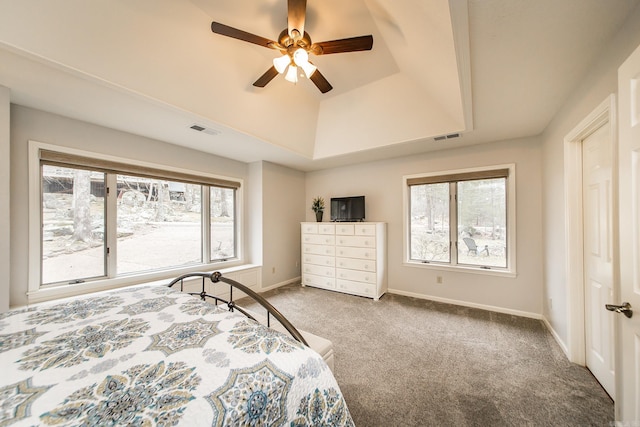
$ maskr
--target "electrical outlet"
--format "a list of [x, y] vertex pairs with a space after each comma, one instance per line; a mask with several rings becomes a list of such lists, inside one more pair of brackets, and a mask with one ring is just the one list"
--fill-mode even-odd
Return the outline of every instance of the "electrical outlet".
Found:
[[437, 284], [441, 284], [443, 283], [443, 279], [442, 276], [437, 276], [436, 278], [436, 282]]
[[548, 306], [549, 310], [552, 310], [553, 306], [552, 305], [552, 298], [549, 298], [548, 301]]
[[272, 267], [272, 274], [275, 274], [276, 270], [276, 268], [274, 267]]

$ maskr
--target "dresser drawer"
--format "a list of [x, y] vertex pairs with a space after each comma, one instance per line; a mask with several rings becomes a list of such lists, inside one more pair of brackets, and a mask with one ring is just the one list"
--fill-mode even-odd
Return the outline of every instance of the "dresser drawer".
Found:
[[352, 294], [369, 297], [376, 297], [375, 286], [376, 285], [359, 282], [355, 282], [346, 280], [337, 279], [336, 282], [336, 289], [345, 292]]
[[311, 274], [324, 277], [331, 277], [331, 278], [335, 277], [335, 267], [320, 266], [322, 265], [305, 264], [303, 267], [303, 273], [307, 274]]
[[376, 226], [372, 224], [361, 224], [359, 225], [355, 225], [354, 227], [355, 235], [364, 236], [375, 236], [376, 232]]
[[331, 234], [331, 235], [335, 234], [335, 225], [333, 224], [319, 224], [318, 227], [318, 233], [321, 234]]
[[335, 235], [310, 234], [302, 234], [302, 242], [307, 243], [327, 245], [335, 245]]
[[335, 244], [339, 246], [346, 246], [371, 248], [375, 248], [375, 238], [367, 236], [337, 236]]
[[375, 248], [368, 248], [346, 247], [340, 247], [336, 247], [336, 255], [340, 257], [357, 258], [373, 260], [377, 259], [376, 258], [376, 252]]
[[301, 225], [301, 232], [304, 234], [317, 234], [318, 232], [318, 226], [317, 224], [309, 223], [305, 223]]
[[303, 244], [303, 254], [309, 254], [324, 255], [331, 256], [335, 255], [335, 246], [330, 246], [311, 244]]
[[302, 283], [306, 286], [311, 286], [323, 288], [328, 289], [335, 289], [336, 283], [335, 278], [331, 278], [319, 276], [311, 274], [303, 274], [303, 281]]
[[354, 225], [352, 224], [337, 224], [336, 227], [335, 233], [338, 235], [354, 235]]
[[372, 272], [376, 272], [376, 261], [374, 260], [363, 259], [351, 258], [336, 258], [336, 267], [355, 270], [359, 270]]
[[310, 264], [326, 266], [334, 267], [335, 265], [336, 258], [332, 256], [319, 255], [309, 254], [303, 254], [302, 258], [304, 264]]
[[377, 276], [375, 272], [370, 272], [337, 268], [336, 269], [336, 277], [339, 279], [369, 283], [374, 284], [376, 283]]

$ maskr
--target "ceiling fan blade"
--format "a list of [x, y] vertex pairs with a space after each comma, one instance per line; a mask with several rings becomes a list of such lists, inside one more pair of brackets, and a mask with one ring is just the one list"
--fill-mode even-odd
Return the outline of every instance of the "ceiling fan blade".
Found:
[[288, 32], [289, 36], [295, 39], [296, 37], [294, 31], [298, 31], [298, 37], [302, 37], [304, 34], [304, 30], [306, 15], [306, 0], [288, 0]]
[[211, 29], [214, 33], [255, 44], [269, 48], [278, 49], [278, 43], [274, 41], [225, 25], [214, 21], [211, 25]]
[[350, 52], [358, 51], [371, 50], [373, 45], [373, 35], [368, 35], [366, 36], [362, 36], [315, 43], [311, 46], [311, 50], [314, 54], [319, 55]]
[[327, 81], [325, 77], [321, 74], [319, 70], [317, 70], [311, 75], [310, 79], [317, 87], [322, 93], [326, 93], [331, 90], [333, 89], [332, 85]]
[[273, 66], [265, 72], [260, 78], [253, 83], [253, 86], [260, 87], [264, 87], [275, 77], [279, 74], [275, 67]]

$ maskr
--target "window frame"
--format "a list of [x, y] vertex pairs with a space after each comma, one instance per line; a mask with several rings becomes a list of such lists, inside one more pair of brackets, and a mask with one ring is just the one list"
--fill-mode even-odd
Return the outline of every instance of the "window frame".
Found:
[[[516, 167], [514, 163], [471, 168], [417, 174], [403, 176], [403, 265], [411, 267], [450, 271], [459, 271], [478, 274], [512, 277], [517, 276], [516, 261]], [[423, 179], [431, 183], [440, 182], [448, 183], [474, 179], [485, 179], [493, 173], [508, 170], [506, 181], [506, 219], [507, 241], [507, 267], [490, 267], [465, 264], [453, 264], [454, 259], [452, 255], [449, 262], [424, 262], [411, 259], [411, 183], [415, 183]], [[450, 216], [450, 229], [457, 233], [457, 203], [449, 200]], [[450, 251], [456, 250], [455, 243], [451, 241], [451, 231], [450, 233]]]
[[[29, 252], [29, 272], [27, 296], [29, 303], [132, 285], [164, 279], [193, 271], [211, 271], [244, 264], [243, 238], [243, 179], [233, 178], [180, 168], [129, 159], [43, 143], [30, 140], [28, 148], [29, 186], [29, 230], [28, 248]], [[85, 279], [81, 284], [63, 283], [42, 284], [42, 177], [41, 161], [40, 154], [44, 151], [56, 154], [81, 157], [98, 162], [129, 165], [133, 168], [146, 169], [152, 171], [167, 171], [167, 175], [155, 176], [171, 180], [178, 176], [202, 178], [203, 189], [201, 199], [203, 216], [202, 221], [202, 241], [203, 262], [185, 267], [172, 267], [118, 276], [114, 276], [117, 258], [114, 250], [106, 256], [106, 276]], [[210, 251], [204, 248], [210, 247], [210, 189], [217, 182], [235, 185], [234, 215], [235, 257], [224, 260], [211, 260]], [[105, 209], [108, 213], [105, 221], [107, 232], [106, 238], [107, 244], [111, 249], [117, 239], [115, 223], [117, 219], [116, 210], [117, 206], [116, 191], [112, 191], [106, 196]], [[116, 189], [116, 173], [106, 173], [106, 185]]]

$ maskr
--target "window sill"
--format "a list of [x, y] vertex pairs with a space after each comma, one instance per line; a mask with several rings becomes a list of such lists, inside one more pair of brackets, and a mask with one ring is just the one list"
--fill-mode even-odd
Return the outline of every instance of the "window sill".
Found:
[[222, 274], [252, 269], [261, 267], [259, 265], [251, 264], [240, 264], [229, 262], [222, 263], [202, 264], [190, 267], [136, 275], [126, 276], [117, 278], [88, 281], [77, 284], [69, 284], [42, 286], [39, 290], [33, 291], [27, 293], [28, 305], [51, 300], [69, 297], [143, 284], [150, 284], [163, 283], [168, 284], [170, 280], [183, 274], [196, 271], [209, 272], [220, 271]]
[[466, 266], [455, 266], [432, 263], [425, 263], [414, 261], [406, 261], [402, 264], [407, 267], [446, 271], [485, 275], [512, 278], [517, 278], [517, 272], [513, 271], [497, 269], [486, 269], [478, 267]]

